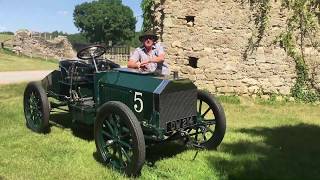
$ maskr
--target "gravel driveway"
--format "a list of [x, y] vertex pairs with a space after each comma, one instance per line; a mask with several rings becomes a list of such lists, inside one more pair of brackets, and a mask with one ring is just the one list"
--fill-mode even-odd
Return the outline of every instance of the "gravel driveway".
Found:
[[50, 71], [16, 71], [4, 72], [0, 72], [0, 84], [10, 84], [22, 82], [35, 81], [43, 79], [45, 76], [52, 72], [52, 70], [48, 70]]

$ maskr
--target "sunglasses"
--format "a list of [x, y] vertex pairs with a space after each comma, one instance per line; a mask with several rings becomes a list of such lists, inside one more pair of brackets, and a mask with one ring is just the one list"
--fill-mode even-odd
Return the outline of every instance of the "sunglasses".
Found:
[[150, 39], [150, 40], [154, 41], [154, 37], [152, 36], [146, 36], [142, 39], [145, 41]]

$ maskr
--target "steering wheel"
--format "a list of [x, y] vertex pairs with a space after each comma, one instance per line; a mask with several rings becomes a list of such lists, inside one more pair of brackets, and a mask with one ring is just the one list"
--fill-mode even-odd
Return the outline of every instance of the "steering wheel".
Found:
[[93, 45], [86, 47], [82, 49], [77, 53], [77, 57], [80, 59], [85, 60], [94, 59], [101, 56], [106, 53], [106, 48], [100, 45]]

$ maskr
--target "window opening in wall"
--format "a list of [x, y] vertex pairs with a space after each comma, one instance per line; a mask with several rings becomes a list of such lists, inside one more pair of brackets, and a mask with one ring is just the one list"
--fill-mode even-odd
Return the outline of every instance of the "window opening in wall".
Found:
[[194, 67], [192, 68], [197, 68], [197, 65], [199, 58], [193, 57], [189, 57], [189, 66]]
[[186, 16], [185, 18], [187, 22], [188, 25], [194, 26], [195, 18], [195, 16]]

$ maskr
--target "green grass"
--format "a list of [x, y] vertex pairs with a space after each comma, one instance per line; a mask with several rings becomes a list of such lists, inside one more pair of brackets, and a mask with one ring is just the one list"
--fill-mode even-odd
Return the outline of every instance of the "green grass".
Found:
[[0, 34], [0, 42], [3, 42], [9, 40], [13, 38], [13, 35], [4, 34]]
[[24, 56], [18, 56], [11, 52], [7, 50], [0, 50], [0, 72], [7, 71], [18, 71], [37, 70], [47, 70], [56, 69], [58, 66], [58, 61], [56, 60], [46, 60], [38, 58], [31, 58]]
[[[319, 142], [320, 132], [320, 106], [305, 104], [288, 103], [262, 104], [249, 99], [240, 98], [239, 103], [236, 97], [221, 98], [227, 117], [227, 133], [218, 151], [200, 151], [194, 162], [192, 159], [196, 151], [191, 149], [187, 149], [175, 143], [169, 143], [152, 147], [147, 150], [147, 161], [142, 170], [141, 179], [280, 179], [320, 179], [319, 165], [320, 161], [320, 146]], [[58, 114], [50, 117], [58, 123], [51, 124], [51, 132], [46, 135], [36, 134], [26, 128], [22, 105], [22, 96], [25, 84], [0, 86], [0, 177], [7, 179], [126, 179], [123, 175], [97, 162], [95, 145], [90, 129], [80, 128], [71, 128], [69, 119]]]
[[234, 104], [240, 104], [240, 98], [237, 96], [219, 96], [217, 97], [219, 101], [223, 103]]

